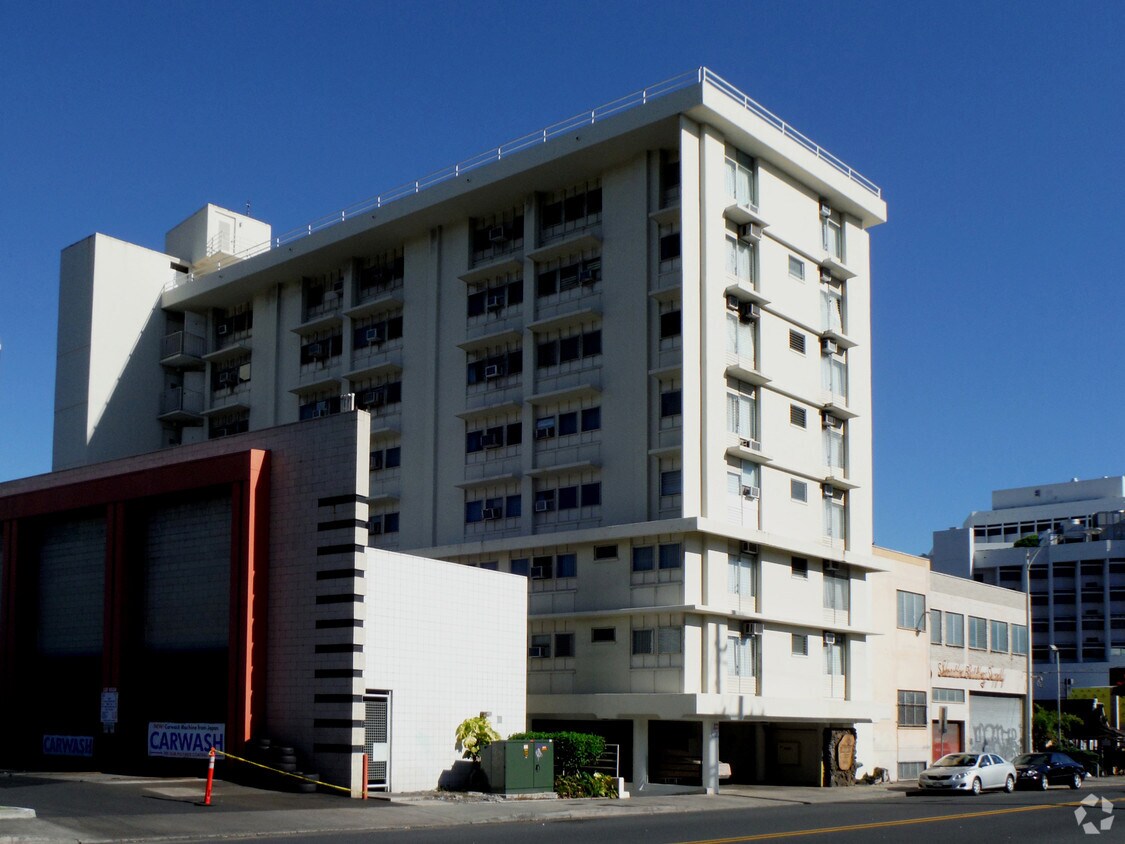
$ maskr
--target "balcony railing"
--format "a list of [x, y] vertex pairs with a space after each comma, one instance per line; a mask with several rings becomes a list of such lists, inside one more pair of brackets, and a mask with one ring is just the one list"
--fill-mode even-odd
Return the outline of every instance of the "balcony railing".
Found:
[[[477, 169], [565, 134], [688, 88], [708, 84], [746, 109], [875, 196], [881, 198], [881, 188], [705, 66], [671, 78], [488, 150], [466, 160], [359, 202], [268, 240], [233, 253], [233, 261], [239, 261], [295, 241], [359, 215], [370, 213], [395, 201], [467, 174]], [[185, 284], [185, 279], [175, 278], [169, 287]], [[218, 262], [208, 273], [222, 268], [222, 262]], [[195, 275], [189, 275], [186, 280], [191, 281]]]
[[180, 330], [166, 335], [163, 339], [162, 360], [182, 358], [200, 359], [205, 351], [205, 341], [203, 337]]

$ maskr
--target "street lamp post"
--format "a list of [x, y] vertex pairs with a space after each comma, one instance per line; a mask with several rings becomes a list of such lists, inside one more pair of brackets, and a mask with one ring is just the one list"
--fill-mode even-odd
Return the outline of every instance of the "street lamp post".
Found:
[[[1033, 752], [1032, 726], [1033, 722], [1033, 672], [1032, 639], [1031, 597], [1030, 586], [1030, 569], [1034, 558], [1029, 549], [1025, 555], [1025, 566], [1024, 570], [1025, 588], [1027, 637], [1026, 648], [1027, 652], [1026, 656], [1027, 662], [1025, 708], [1025, 752]], [[1040, 552], [1041, 548], [1036, 550], [1035, 557]]]
[[1056, 744], [1056, 748], [1060, 747], [1062, 743], [1061, 708], [1060, 653], [1058, 647], [1054, 644], [1050, 644], [1049, 647], [1054, 654], [1056, 663], [1056, 729], [1057, 733]]

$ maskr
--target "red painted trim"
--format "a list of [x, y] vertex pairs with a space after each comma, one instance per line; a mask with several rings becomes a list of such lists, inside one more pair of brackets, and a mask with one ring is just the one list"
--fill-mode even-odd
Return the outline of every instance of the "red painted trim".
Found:
[[253, 449], [232, 454], [162, 465], [66, 484], [61, 484], [0, 497], [0, 520], [16, 519], [105, 505], [117, 502], [236, 482], [248, 478], [253, 455], [261, 451]]
[[270, 454], [266, 451], [252, 452], [249, 484], [252, 506], [250, 512], [251, 522], [249, 526], [251, 542], [248, 556], [250, 589], [249, 599], [250, 615], [247, 621], [247, 633], [250, 638], [246, 674], [247, 687], [246, 691], [248, 720], [246, 734], [249, 739], [266, 718], [265, 696], [267, 665], [269, 548], [271, 519], [270, 506]]

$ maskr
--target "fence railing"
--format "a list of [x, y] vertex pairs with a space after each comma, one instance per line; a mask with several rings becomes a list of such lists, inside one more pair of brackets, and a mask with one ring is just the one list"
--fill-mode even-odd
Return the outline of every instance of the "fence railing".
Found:
[[[701, 67], [663, 81], [480, 153], [468, 159], [354, 204], [235, 253], [234, 260], [241, 260], [296, 241], [355, 216], [371, 212], [403, 198], [464, 175], [515, 153], [546, 142], [554, 138], [684, 89], [697, 85], [709, 84], [842, 173], [877, 197], [881, 197], [881, 188], [706, 67]], [[220, 263], [207, 270], [212, 272], [222, 268]]]

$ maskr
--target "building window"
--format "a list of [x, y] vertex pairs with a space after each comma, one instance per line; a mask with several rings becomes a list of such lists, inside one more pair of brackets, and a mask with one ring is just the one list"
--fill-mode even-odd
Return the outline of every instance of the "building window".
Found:
[[790, 424], [803, 429], [807, 427], [807, 410], [791, 403], [790, 410]]
[[562, 261], [550, 262], [538, 271], [536, 277], [536, 295], [540, 298], [583, 288], [591, 288], [602, 279], [602, 264], [600, 256], [576, 260], [572, 257]]
[[507, 212], [472, 220], [471, 249], [471, 260], [473, 264], [488, 262], [522, 248], [524, 244], [524, 218], [522, 207]]
[[991, 632], [991, 651], [999, 653], [1008, 653], [1008, 623], [1001, 621], [993, 620], [990, 622]]
[[946, 631], [945, 644], [948, 646], [963, 647], [965, 643], [964, 634], [964, 615], [947, 611], [945, 614], [945, 627]]
[[791, 499], [800, 502], [807, 502], [807, 483], [802, 481], [791, 480]]
[[846, 515], [845, 494], [844, 490], [837, 490], [826, 485], [823, 489], [824, 513], [824, 534], [826, 538], [837, 540], [844, 540], [846, 533]]
[[845, 638], [840, 634], [827, 633], [824, 640], [825, 666], [825, 675], [843, 677], [846, 671], [845, 658]]
[[401, 446], [395, 446], [384, 449], [374, 450], [370, 453], [369, 462], [369, 471], [380, 471], [399, 467], [401, 462]]
[[400, 314], [395, 316], [357, 320], [353, 329], [353, 349], [376, 348], [388, 342], [401, 339], [403, 335], [403, 318]]
[[591, 629], [591, 643], [614, 643], [616, 640], [616, 627], [596, 627]]
[[986, 619], [977, 617], [969, 616], [969, 626], [968, 643], [970, 649], [984, 650], [987, 649], [987, 623]]
[[673, 271], [679, 268], [681, 255], [681, 235], [677, 224], [659, 225], [658, 243], [659, 253], [659, 272], [664, 273]]
[[941, 645], [942, 641], [943, 626], [942, 625], [942, 612], [938, 610], [930, 610], [931, 620], [931, 643]]
[[540, 231], [543, 240], [562, 236], [572, 231], [576, 231], [600, 221], [602, 213], [602, 191], [599, 182], [595, 181], [556, 193], [544, 198], [540, 208]]
[[649, 655], [655, 653], [654, 638], [654, 630], [650, 628], [646, 629], [634, 629], [632, 632], [632, 655]]
[[757, 429], [757, 391], [752, 387], [741, 382], [735, 382], [738, 392], [728, 391], [727, 396], [727, 430], [743, 439], [758, 440]]
[[804, 334], [794, 330], [789, 330], [789, 348], [798, 353], [804, 355], [806, 351], [806, 338]]
[[741, 281], [752, 283], [754, 275], [755, 252], [753, 243], [747, 241], [740, 236], [738, 225], [728, 220], [726, 237], [727, 251], [727, 274]]
[[523, 357], [521, 348], [493, 350], [467, 363], [467, 385], [483, 384], [496, 381], [508, 376], [522, 373]]
[[509, 570], [511, 574], [518, 575], [526, 577], [529, 576], [529, 571], [530, 567], [528, 558], [517, 558], [510, 561]]
[[522, 443], [522, 422], [507, 423], [466, 432], [466, 453], [469, 454], [516, 445]]
[[402, 381], [388, 381], [374, 385], [368, 385], [355, 391], [355, 401], [356, 407], [377, 414], [387, 406], [401, 403], [402, 397]]
[[312, 365], [318, 365], [342, 354], [342, 334], [322, 332], [306, 338], [300, 349], [300, 365], [304, 367]]
[[791, 654], [795, 656], [808, 656], [808, 635], [793, 633], [791, 636]]
[[750, 636], [730, 635], [727, 640], [728, 648], [728, 676], [740, 678], [752, 678], [757, 676], [757, 647], [758, 637]]
[[794, 278], [803, 282], [805, 279], [805, 263], [801, 260], [794, 256], [790, 255], [788, 259], [788, 270], [790, 277]]
[[556, 658], [575, 657], [575, 634], [571, 632], [567, 633], [558, 633], [554, 634], [554, 655]]
[[534, 659], [551, 658], [551, 638], [550, 634], [537, 634], [530, 637], [529, 657]]
[[682, 392], [679, 388], [670, 390], [661, 393], [660, 398], [660, 415], [662, 419], [674, 416], [678, 416], [682, 414]]
[[822, 216], [822, 245], [825, 252], [830, 256], [840, 261], [844, 261], [844, 236], [840, 218], [838, 214], [831, 214], [827, 216]]
[[926, 709], [926, 693], [922, 691], [910, 691], [898, 690], [898, 727], [928, 727]]
[[683, 556], [682, 545], [679, 543], [667, 543], [659, 545], [659, 568], [663, 570], [683, 568]]
[[660, 473], [660, 496], [667, 496], [680, 495], [682, 491], [682, 473], [680, 469], [667, 470]]
[[757, 563], [756, 557], [749, 555], [740, 555], [730, 554], [728, 558], [728, 591], [741, 597], [752, 599], [756, 597]]
[[825, 570], [823, 580], [823, 609], [846, 613], [849, 609], [850, 587], [850, 581], [848, 572]]
[[897, 766], [898, 781], [903, 782], [916, 781], [919, 776], [927, 766], [926, 761], [919, 761], [917, 762], [899, 762]]
[[508, 307], [523, 303], [524, 285], [522, 276], [515, 274], [483, 284], [473, 286], [467, 298], [467, 317], [471, 318], [489, 314], [496, 314]]
[[368, 523], [369, 536], [376, 536], [386, 534], [397, 533], [399, 530], [399, 512], [389, 512], [370, 516]]
[[659, 333], [660, 339], [668, 339], [680, 336], [682, 331], [681, 318], [681, 312], [678, 308], [660, 314], [659, 321]]
[[362, 303], [378, 296], [389, 290], [401, 287], [404, 279], [404, 261], [402, 248], [377, 256], [366, 259], [358, 269], [356, 279], [356, 293], [358, 302]]
[[897, 589], [897, 628], [919, 631], [925, 630], [925, 595]]
[[795, 556], [791, 558], [791, 576], [806, 580], [808, 576], [808, 562], [807, 558]]
[[1012, 624], [1012, 655], [1026, 655], [1028, 652], [1028, 631], [1026, 625]]
[[683, 632], [681, 627], [676, 627], [667, 626], [657, 628], [657, 643], [658, 653], [663, 654], [678, 654], [682, 652], [682, 636]]
[[933, 687], [932, 692], [932, 698], [934, 703], [965, 703], [965, 689]]
[[617, 559], [618, 555], [618, 545], [599, 545], [594, 547], [593, 554], [595, 560], [602, 560]]
[[595, 329], [587, 332], [577, 333], [564, 337], [547, 340], [537, 344], [536, 366], [541, 369], [602, 355], [602, 339], [600, 329]]
[[465, 523], [474, 523], [499, 520], [518, 517], [522, 514], [522, 500], [519, 494], [489, 497], [465, 502]]
[[636, 572], [653, 571], [655, 566], [655, 555], [653, 546], [637, 546], [632, 549], [632, 571]]

